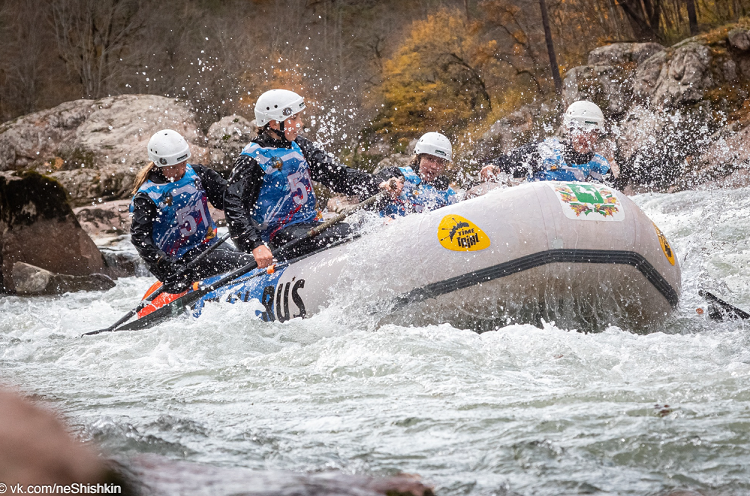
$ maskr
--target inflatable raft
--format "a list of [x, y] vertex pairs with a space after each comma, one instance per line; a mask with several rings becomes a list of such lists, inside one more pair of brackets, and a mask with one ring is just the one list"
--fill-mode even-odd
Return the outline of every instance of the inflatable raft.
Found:
[[[268, 322], [307, 317], [330, 305], [339, 305], [352, 314], [374, 319], [379, 323], [421, 325], [446, 322], [459, 327], [484, 330], [511, 323], [538, 323], [543, 320], [579, 330], [599, 330], [610, 324], [638, 330], [664, 321], [678, 304], [680, 293], [680, 267], [676, 256], [660, 229], [623, 193], [601, 185], [585, 183], [537, 182], [500, 190], [435, 211], [398, 218], [356, 239], [281, 265], [273, 271], [256, 270], [236, 279], [233, 283], [202, 295], [191, 307], [196, 316], [209, 301], [258, 302], [257, 317]], [[138, 315], [147, 320], [148, 314], [176, 297], [163, 294]], [[219, 277], [202, 282], [211, 284]]]

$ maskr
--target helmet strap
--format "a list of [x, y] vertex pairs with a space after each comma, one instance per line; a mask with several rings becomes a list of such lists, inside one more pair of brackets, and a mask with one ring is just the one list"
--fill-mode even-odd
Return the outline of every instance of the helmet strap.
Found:
[[270, 123], [264, 127], [264, 131], [266, 134], [271, 133], [271, 137], [278, 140], [283, 141], [287, 141], [284, 131], [284, 121], [275, 121], [279, 123], [279, 129], [275, 129], [270, 126]]

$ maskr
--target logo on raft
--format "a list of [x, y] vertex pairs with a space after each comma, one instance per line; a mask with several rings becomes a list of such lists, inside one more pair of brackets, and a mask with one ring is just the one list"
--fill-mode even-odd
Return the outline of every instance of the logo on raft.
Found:
[[662, 249], [666, 257], [671, 265], [675, 266], [675, 254], [666, 238], [659, 228], [652, 221], [652, 225], [653, 224]]
[[456, 251], [477, 251], [485, 249], [490, 246], [490, 238], [475, 224], [466, 218], [456, 215], [448, 215], [443, 218], [439, 224], [437, 234], [438, 240], [443, 247], [449, 250]]
[[591, 184], [549, 182], [548, 184], [557, 195], [566, 218], [581, 220], [610, 221], [622, 221], [624, 217], [624, 209], [614, 190], [601, 185]]

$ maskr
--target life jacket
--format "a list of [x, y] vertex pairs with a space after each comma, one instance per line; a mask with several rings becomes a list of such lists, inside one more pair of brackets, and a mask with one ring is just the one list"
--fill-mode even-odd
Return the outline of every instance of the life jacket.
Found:
[[200, 178], [188, 163], [185, 173], [182, 178], [176, 181], [158, 184], [148, 180], [137, 191], [147, 194], [157, 207], [157, 216], [153, 223], [152, 239], [157, 247], [172, 257], [179, 258], [189, 251], [202, 245], [208, 246], [217, 241], [216, 234], [216, 227], [209, 213], [206, 193], [202, 186]]
[[544, 181], [583, 181], [596, 180], [601, 181], [610, 168], [607, 159], [598, 153], [594, 153], [592, 158], [589, 162], [581, 164], [566, 163], [564, 153], [565, 145], [556, 138], [550, 138], [541, 143], [538, 149], [542, 160], [543, 170], [536, 172], [529, 180]]
[[389, 204], [380, 212], [381, 216], [404, 216], [412, 212], [420, 212], [434, 210], [457, 202], [457, 198], [455, 191], [449, 187], [445, 190], [441, 190], [436, 188], [432, 185], [424, 183], [420, 177], [416, 174], [412, 168], [407, 166], [399, 168], [404, 178], [404, 184], [402, 192], [398, 199]]
[[294, 224], [314, 222], [318, 216], [317, 203], [312, 184], [309, 165], [297, 143], [292, 141], [291, 148], [262, 147], [256, 143], [251, 143], [243, 149], [242, 154], [253, 158], [265, 173], [256, 204], [251, 217], [258, 223], [262, 239], [267, 242], [271, 241], [277, 232], [283, 228]]

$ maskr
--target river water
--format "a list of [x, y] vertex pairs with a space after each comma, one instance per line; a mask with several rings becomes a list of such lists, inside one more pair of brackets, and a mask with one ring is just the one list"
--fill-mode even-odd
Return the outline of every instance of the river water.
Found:
[[81, 293], [45, 298], [0, 297], [0, 379], [47, 401], [64, 414], [79, 437], [96, 441], [107, 453], [124, 462], [142, 453], [217, 466], [314, 472], [336, 470], [357, 474], [386, 475], [403, 472], [420, 474], [441, 495], [665, 494], [674, 487], [722, 495], [750, 494], [750, 333], [743, 322], [715, 323], [697, 315], [699, 287], [714, 290], [741, 308], [750, 309], [750, 189], [636, 195], [635, 200], [667, 236], [678, 255], [683, 271], [683, 297], [678, 311], [661, 332], [646, 333], [612, 327], [601, 333], [585, 334], [554, 326], [513, 325], [481, 334], [448, 326], [371, 328], [334, 306], [310, 319], [267, 324], [254, 319], [254, 305], [209, 304], [201, 318], [168, 322], [152, 330], [79, 338], [82, 332], [108, 326], [134, 305], [153, 280], [144, 276], [122, 279], [107, 293]]

